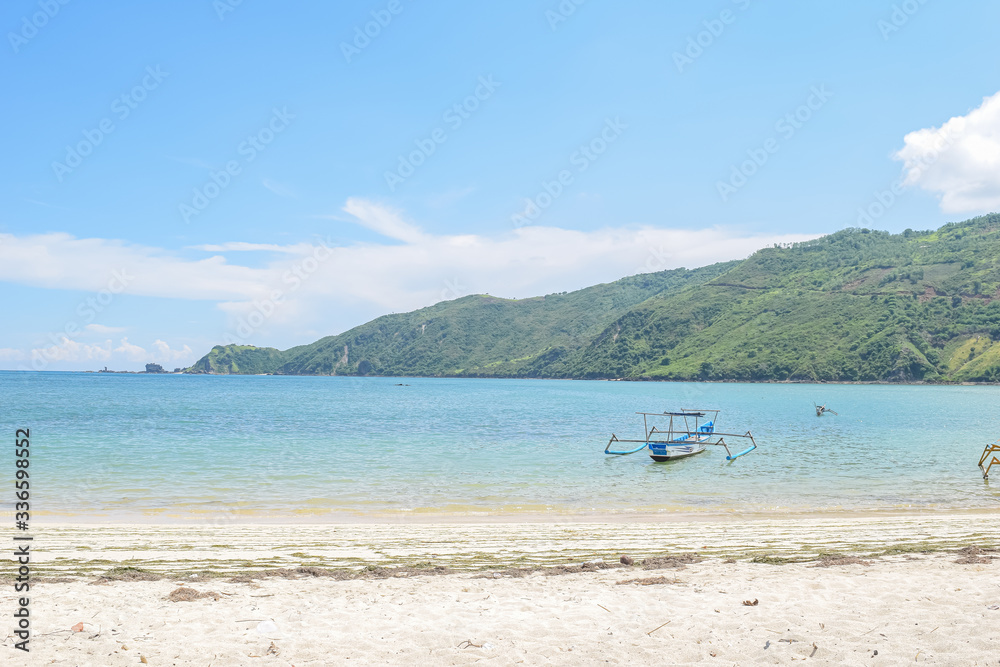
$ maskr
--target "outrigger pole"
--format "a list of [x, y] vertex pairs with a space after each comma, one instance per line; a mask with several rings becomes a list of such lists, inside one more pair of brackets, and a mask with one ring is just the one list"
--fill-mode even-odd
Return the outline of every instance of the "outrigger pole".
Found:
[[[681, 446], [687, 443], [687, 438], [694, 435], [698, 438], [690, 443], [697, 446], [722, 446], [726, 451], [726, 461], [732, 461], [755, 450], [757, 446], [750, 430], [743, 434], [735, 433], [721, 433], [714, 431], [714, 418], [704, 427], [699, 427], [699, 420], [709, 413], [719, 414], [717, 410], [703, 410], [685, 409], [680, 412], [649, 413], [645, 412], [635, 413], [642, 415], [644, 424], [644, 440], [626, 439], [622, 440], [613, 433], [605, 449], [605, 454], [620, 456], [637, 453], [653, 445]], [[724, 437], [748, 438], [751, 443], [749, 447], [735, 454], [731, 451]], [[669, 419], [667, 431], [659, 429], [655, 426], [649, 427], [648, 417], [665, 417]], [[637, 448], [625, 450], [612, 450], [611, 445], [616, 442], [623, 443], [638, 443]], [[674, 418], [683, 419], [684, 428], [674, 428]], [[664, 435], [666, 439], [653, 439], [655, 434]], [[709, 442], [708, 438], [718, 438], [717, 442]], [[694, 419], [694, 427], [692, 430], [689, 419]]]
[[641, 442], [637, 440], [627, 440], [623, 441], [618, 439], [613, 433], [604, 453], [611, 455], [627, 455], [636, 453], [646, 448], [648, 444], [646, 441], [642, 441], [641, 445], [635, 449], [627, 451], [611, 451], [610, 449], [612, 442]]
[[743, 451], [733, 455], [730, 451], [723, 438], [717, 443], [707, 443], [705, 444], [720, 445], [726, 449], [727, 455], [727, 460], [730, 461], [734, 460], [755, 450], [757, 446], [750, 431], [747, 431], [744, 435], [736, 434], [717, 434], [723, 436], [728, 435], [732, 437], [744, 437], [749, 438], [751, 442], [751, 446]]
[[[726, 450], [727, 454], [726, 461], [732, 461], [755, 450], [757, 446], [750, 431], [748, 431], [744, 434], [716, 433], [710, 434], [713, 436], [720, 436], [719, 442], [703, 442], [699, 444], [711, 446], [721, 446]], [[604, 452], [609, 455], [627, 455], [640, 452], [648, 446], [649, 440], [625, 440], [619, 439], [613, 433]], [[751, 442], [751, 446], [740, 452], [734, 455], [723, 438], [726, 436], [733, 437], [742, 437], [749, 438]], [[610, 450], [611, 445], [616, 442], [627, 443], [642, 443], [637, 448], [625, 451]], [[655, 428], [649, 433], [664, 433]], [[1000, 451], [999, 445], [996, 451]]]

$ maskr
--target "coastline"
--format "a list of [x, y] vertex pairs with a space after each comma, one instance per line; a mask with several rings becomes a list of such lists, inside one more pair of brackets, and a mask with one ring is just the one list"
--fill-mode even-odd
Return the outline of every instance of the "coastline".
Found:
[[1000, 525], [996, 525], [995, 512], [921, 513], [869, 516], [754, 518], [742, 516], [708, 520], [639, 521], [610, 521], [606, 520], [488, 522], [245, 523], [217, 517], [196, 522], [163, 524], [63, 523], [35, 523], [36, 564], [39, 576], [95, 576], [114, 566], [139, 567], [163, 574], [199, 572], [206, 576], [272, 568], [315, 567], [329, 569], [391, 568], [434, 565], [462, 571], [506, 567], [546, 567], [591, 561], [616, 562], [621, 553], [640, 558], [696, 553], [703, 557], [807, 561], [831, 554], [870, 556], [885, 553], [949, 551], [965, 547], [1000, 548]]
[[[359, 379], [446, 379], [559, 381], [584, 382], [650, 382], [712, 384], [790, 384], [815, 385], [904, 386], [1000, 386], [1000, 382], [968, 381], [942, 381], [862, 380], [778, 379], [759, 380], [741, 379], [688, 379], [648, 377], [596, 378], [575, 377], [515, 376], [468, 375], [461, 374], [449, 375], [364, 375], [332, 374], [326, 375], [314, 374], [278, 373], [229, 373], [189, 372], [185, 370], [179, 373], [168, 372], [154, 375], [168, 375], [230, 377], [311, 377], [320, 378], [335, 377]], [[145, 375], [145, 372], [117, 371], [114, 373], [132, 375]], [[96, 371], [70, 371], [82, 373], [96, 373]]]
[[96, 375], [155, 376], [257, 377], [329, 378], [373, 379], [498, 380], [560, 381], [579, 382], [650, 382], [702, 384], [775, 384], [808, 385], [909, 386], [947, 387], [972, 386], [1000, 386], [1000, 382], [970, 381], [947, 381], [863, 380], [781, 379], [755, 380], [745, 379], [688, 379], [648, 377], [596, 378], [574, 377], [463, 375], [391, 375], [305, 374], [283, 373], [232, 373], [190, 372], [186, 370], [179, 372], [150, 373], [143, 371], [102, 371], [84, 370], [62, 371], [42, 371], [18, 369], [4, 369], [0, 372], [21, 373], [84, 374]]
[[[352, 511], [306, 510], [286, 512], [259, 509], [218, 511], [212, 510], [182, 512], [171, 510], [91, 514], [85, 513], [74, 514], [37, 512], [33, 515], [33, 524], [40, 526], [70, 527], [79, 526], [123, 526], [136, 527], [218, 525], [310, 525], [316, 527], [346, 525], [396, 525], [541, 524], [617, 524], [726, 523], [748, 521], [796, 521], [878, 519], [996, 515], [995, 508], [959, 508], [943, 507], [860, 509], [849, 508], [768, 510], [750, 511], [735, 507], [729, 510], [714, 509], [701, 511], [686, 509], [595, 511], [587, 512], [576, 510], [554, 511], [454, 511], [425, 509], [410, 511]], [[13, 514], [0, 512], [0, 516], [13, 521]]]

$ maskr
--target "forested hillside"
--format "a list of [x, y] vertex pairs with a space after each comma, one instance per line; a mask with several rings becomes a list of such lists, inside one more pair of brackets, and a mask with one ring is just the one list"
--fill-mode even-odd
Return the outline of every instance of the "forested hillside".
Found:
[[744, 261], [642, 275], [570, 293], [520, 300], [472, 296], [404, 314], [385, 316], [344, 333], [283, 352], [267, 348], [217, 347], [190, 370], [215, 373], [356, 374], [454, 376], [742, 380], [997, 381], [1000, 377], [1000, 300], [1000, 215], [989, 215], [932, 231], [891, 233], [855, 228], [789, 247], [763, 249]]
[[235, 373], [438, 375], [493, 375], [516, 376], [531, 375], [555, 349], [579, 349], [588, 344], [612, 321], [638, 304], [658, 294], [675, 293], [718, 277], [738, 263], [728, 262], [689, 271], [681, 269], [638, 275], [572, 292], [515, 300], [476, 294], [411, 312], [384, 316], [344, 333], [281, 352], [275, 349], [233, 345], [217, 347], [191, 367], [188, 372]]

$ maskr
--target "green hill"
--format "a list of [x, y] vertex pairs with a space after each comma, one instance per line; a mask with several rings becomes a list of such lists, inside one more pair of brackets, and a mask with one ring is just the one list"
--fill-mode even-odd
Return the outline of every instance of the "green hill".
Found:
[[641, 275], [573, 292], [520, 300], [471, 296], [404, 314], [385, 316], [344, 333], [285, 351], [245, 346], [216, 347], [190, 370], [219, 373], [346, 374], [453, 376], [742, 380], [997, 381], [1000, 375], [1000, 311], [1000, 215], [989, 215], [932, 231], [891, 233], [852, 228], [806, 243], [763, 249], [744, 261]]
[[215, 347], [205, 356], [184, 372], [193, 373], [232, 374], [263, 374], [272, 373], [282, 363], [282, 352], [274, 348], [260, 348], [252, 346], [230, 345]]
[[535, 367], [544, 367], [544, 359], [563, 354], [564, 349], [581, 349], [617, 317], [656, 294], [680, 291], [693, 285], [702, 284], [730, 270], [737, 262], [729, 262], [689, 271], [682, 269], [639, 275], [573, 292], [516, 300], [477, 295], [440, 303], [409, 313], [386, 315], [344, 333], [284, 351], [248, 346], [218, 346], [191, 367], [190, 372], [226, 373], [339, 374], [508, 376], [528, 377], [536, 374]]

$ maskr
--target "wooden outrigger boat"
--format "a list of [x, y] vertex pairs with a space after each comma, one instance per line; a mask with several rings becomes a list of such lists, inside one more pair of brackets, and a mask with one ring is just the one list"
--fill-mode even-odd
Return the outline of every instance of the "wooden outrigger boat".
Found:
[[1000, 459], [995, 455], [1000, 452], [1000, 442], [996, 443], [987, 444], [979, 462], [979, 467], [983, 475], [983, 480], [988, 480], [990, 468], [995, 464], [1000, 465]]
[[[757, 446], [750, 431], [743, 434], [721, 433], [715, 430], [719, 410], [712, 409], [706, 410], [683, 409], [679, 412], [648, 413], [644, 412], [635, 413], [643, 416], [644, 430], [644, 439], [640, 440], [620, 439], [613, 433], [605, 450], [605, 454], [618, 456], [633, 454], [648, 448], [650, 457], [655, 461], [660, 462], [683, 458], [701, 453], [709, 446], [722, 446], [727, 454], [726, 460], [731, 461], [753, 451]], [[726, 437], [747, 438], [751, 442], [750, 447], [734, 455], [725, 440]], [[620, 451], [611, 449], [612, 443], [642, 443], [634, 449]], [[658, 428], [665, 423], [667, 429]]]
[[821, 417], [825, 413], [830, 413], [834, 415], [839, 414], [831, 409], [827, 408], [825, 404], [821, 406], [814, 403], [814, 409], [815, 407], [817, 417]]

